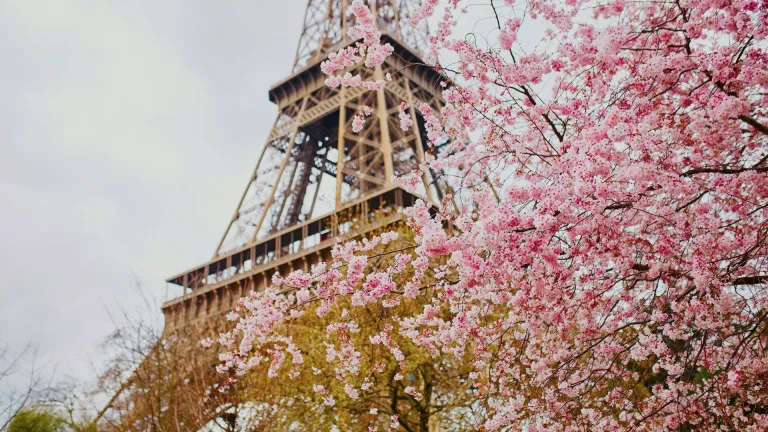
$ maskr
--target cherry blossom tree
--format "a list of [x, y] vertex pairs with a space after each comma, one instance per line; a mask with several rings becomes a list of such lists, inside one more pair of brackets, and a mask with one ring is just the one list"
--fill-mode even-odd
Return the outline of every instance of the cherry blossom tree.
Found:
[[[470, 359], [474, 424], [477, 429], [542, 431], [765, 430], [768, 426], [768, 262], [768, 51], [768, 2], [761, 0], [686, 0], [654, 1], [594, 0], [488, 0], [486, 9], [497, 30], [483, 37], [459, 31], [466, 10], [479, 2], [424, 0], [414, 20], [437, 20], [426, 61], [445, 74], [442, 111], [417, 106], [433, 143], [449, 142], [427, 156], [423, 169], [439, 173], [452, 190], [435, 214], [423, 201], [407, 210], [413, 242], [389, 234], [336, 246], [332, 262], [274, 279], [274, 288], [246, 297], [232, 317], [237, 327], [218, 341], [228, 348], [219, 370], [242, 375], [266, 363], [267, 375], [307, 376], [301, 346], [287, 329], [305, 312], [331, 319], [321, 340], [328, 346], [324, 372], [345, 388], [349, 400], [365, 400], [365, 380], [376, 376], [370, 346], [381, 346], [404, 372], [412, 360], [400, 348], [406, 341], [436, 358], [447, 355]], [[390, 54], [364, 2], [352, 2], [358, 25], [349, 30], [359, 42], [330, 57], [323, 66], [330, 86], [363, 86], [373, 90], [387, 82], [365, 82], [353, 73], [356, 66], [376, 67]], [[423, 304], [418, 311], [386, 314], [366, 337], [342, 337], [361, 328], [357, 311], [372, 305], [392, 309], [415, 298]], [[542, 34], [534, 47], [524, 47], [519, 40], [527, 31]], [[391, 259], [385, 267], [371, 265], [385, 243]], [[414, 124], [406, 107], [401, 107], [401, 126]], [[412, 387], [406, 393], [423, 399], [423, 389]], [[335, 305], [342, 301], [350, 304], [343, 315]], [[390, 427], [403, 427], [393, 415]]]

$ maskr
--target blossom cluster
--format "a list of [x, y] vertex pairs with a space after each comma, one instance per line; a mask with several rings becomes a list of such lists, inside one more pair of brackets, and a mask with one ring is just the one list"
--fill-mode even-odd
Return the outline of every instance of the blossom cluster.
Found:
[[348, 30], [348, 35], [352, 40], [356, 40], [355, 44], [342, 49], [335, 53], [331, 53], [326, 61], [321, 63], [321, 70], [327, 75], [326, 84], [331, 87], [357, 87], [362, 85], [369, 90], [375, 90], [381, 88], [384, 84], [383, 80], [363, 81], [360, 75], [353, 75], [349, 72], [342, 75], [332, 75], [336, 72], [347, 69], [359, 63], [364, 59], [364, 65], [369, 68], [379, 67], [395, 49], [388, 43], [381, 44], [381, 32], [378, 28], [372, 12], [361, 0], [353, 0], [350, 8], [357, 23]]
[[[386, 347], [393, 360], [404, 367], [410, 360], [398, 342], [402, 336], [431, 355], [470, 356], [477, 427], [486, 430], [566, 431], [768, 430], [768, 132], [768, 3], [749, 0], [689, 0], [674, 2], [628, 2], [621, 0], [507, 0], [489, 12], [498, 34], [487, 46], [463, 35], [452, 36], [468, 1], [450, 0], [431, 40], [434, 53], [450, 53], [457, 61], [441, 71], [452, 76], [439, 117], [429, 105], [417, 106], [431, 142], [450, 141], [425, 162], [433, 172], [442, 173], [451, 187], [436, 214], [423, 202], [406, 211], [417, 245], [394, 253], [388, 269], [371, 269], [370, 256], [378, 245], [398, 240], [391, 234], [335, 246], [332, 262], [274, 280], [277, 287], [244, 298], [237, 328], [220, 341], [233, 350], [222, 356], [222, 368], [245, 372], [260, 362], [297, 372], [302, 350], [279, 330], [309, 302], [319, 302], [318, 315], [327, 314], [338, 298], [351, 298], [352, 310], [327, 327], [329, 372], [344, 384], [348, 398], [363, 397], [358, 375], [368, 350], [353, 342], [355, 309], [376, 303], [388, 307], [410, 298], [424, 298], [424, 308], [415, 316], [394, 316], [367, 341]], [[381, 46], [365, 6], [358, 0], [353, 5], [368, 62], [378, 65], [391, 50]], [[362, 60], [360, 47], [330, 58], [323, 71], [332, 73]], [[534, 51], [515, 47], [527, 28], [546, 29]], [[429, 19], [437, 12], [438, 1], [424, 0], [413, 20]], [[402, 129], [414, 127], [406, 105], [400, 107]], [[416, 401], [425, 396], [410, 385], [405, 392]]]

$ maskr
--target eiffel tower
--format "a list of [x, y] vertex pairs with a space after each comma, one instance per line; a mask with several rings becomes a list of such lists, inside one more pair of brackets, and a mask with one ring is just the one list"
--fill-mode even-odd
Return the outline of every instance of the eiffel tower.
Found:
[[[393, 184], [393, 177], [413, 172], [424, 158], [427, 140], [423, 119], [414, 108], [425, 102], [435, 110], [441, 109], [440, 83], [445, 77], [424, 64], [419, 55], [427, 42], [426, 24], [415, 26], [408, 21], [419, 5], [419, 0], [370, 0], [369, 5], [382, 32], [382, 42], [392, 44], [394, 52], [383, 65], [371, 69], [359, 64], [350, 71], [370, 80], [382, 80], [390, 73], [391, 79], [381, 90], [371, 91], [358, 87], [328, 88], [319, 66], [329, 54], [354, 43], [346, 31], [356, 23], [348, 0], [308, 0], [304, 23], [291, 75], [269, 89], [269, 100], [277, 105], [278, 113], [252, 175], [210, 261], [167, 279], [167, 283], [181, 290], [181, 295], [162, 304], [166, 331], [209, 320], [232, 309], [239, 298], [268, 286], [275, 271], [285, 274], [296, 269], [309, 270], [311, 265], [329, 259], [331, 246], [339, 239], [364, 235], [404, 220], [403, 209], [419, 198], [435, 203], [443, 196], [432, 174], [423, 174], [420, 190], [412, 194]], [[408, 103], [414, 126], [406, 132], [399, 127], [398, 108], [402, 102]], [[352, 133], [351, 124], [364, 105], [373, 109], [363, 128], [358, 134]]]
[[[304, 23], [291, 75], [269, 89], [269, 98], [279, 109], [251, 178], [211, 258], [205, 263], [165, 280], [180, 294], [163, 304], [165, 343], [158, 342], [97, 415], [96, 422], [116, 407], [117, 423], [101, 422], [100, 427], [114, 426], [114, 430], [143, 430], [147, 407], [142, 407], [145, 392], [155, 386], [160, 393], [147, 393], [151, 403], [173, 404], [173, 421], [187, 428], [216, 416], [235, 421], [228, 412], [195, 413], [197, 400], [165, 401], [187, 391], [193, 396], [215, 384], [219, 378], [214, 370], [215, 360], [199, 350], [194, 342], [227, 329], [223, 315], [234, 307], [239, 298], [268, 286], [275, 272], [285, 274], [297, 269], [309, 270], [311, 265], [329, 260], [332, 246], [339, 240], [363, 237], [404, 222], [403, 209], [420, 199], [437, 204], [446, 188], [434, 173], [425, 173], [415, 193], [410, 193], [393, 184], [393, 177], [416, 171], [428, 148], [423, 119], [414, 107], [425, 103], [438, 112], [443, 105], [440, 82], [447, 79], [419, 58], [427, 43], [427, 26], [415, 26], [408, 22], [421, 0], [368, 0], [368, 4], [377, 19], [383, 42], [391, 44], [395, 50], [383, 65], [371, 69], [360, 64], [349, 71], [369, 81], [392, 77], [381, 90], [369, 91], [359, 87], [327, 88], [320, 66], [329, 54], [357, 42], [349, 37], [347, 30], [356, 24], [349, 0], [308, 0]], [[169, 396], [153, 382], [166, 380], [170, 368], [182, 378], [176, 385], [187, 386]], [[407, 102], [414, 125], [406, 132], [399, 127], [399, 105]], [[366, 106], [372, 110], [359, 134], [352, 131], [352, 121]], [[222, 394], [208, 402], [214, 408], [234, 403]], [[184, 364], [165, 364], [177, 360]], [[444, 143], [431, 143], [432, 148]]]

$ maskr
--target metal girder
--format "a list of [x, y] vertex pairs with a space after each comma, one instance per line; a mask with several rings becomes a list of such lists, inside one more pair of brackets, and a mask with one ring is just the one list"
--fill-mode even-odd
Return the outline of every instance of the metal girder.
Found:
[[[304, 25], [296, 53], [293, 70], [297, 71], [320, 60], [328, 54], [346, 43], [351, 41], [348, 35], [348, 29], [356, 24], [355, 17], [350, 10], [351, 0], [308, 0], [304, 21]], [[409, 18], [419, 9], [420, 0], [369, 0], [368, 5], [377, 18], [377, 24], [382, 31], [398, 39], [417, 52], [426, 48], [428, 41], [428, 29], [425, 21], [415, 26], [409, 22]]]
[[[394, 176], [410, 173], [423, 162], [427, 141], [413, 106], [425, 103], [439, 111], [435, 72], [424, 66], [415, 66], [405, 72], [399, 63], [406, 59], [413, 64], [422, 64], [415, 53], [426, 41], [426, 28], [412, 26], [407, 20], [416, 9], [419, 0], [372, 0], [368, 2], [381, 28], [395, 48], [397, 59], [372, 69], [359, 65], [351, 71], [366, 79], [383, 80], [388, 73], [393, 77], [382, 90], [368, 91], [361, 87], [331, 89], [324, 85], [324, 75], [318, 71], [317, 63], [338, 47], [350, 43], [346, 30], [356, 23], [349, 7], [352, 0], [309, 0], [292, 76], [270, 90], [270, 98], [278, 104], [280, 110], [250, 181], [216, 250], [214, 258], [250, 244], [273, 232], [312, 217], [318, 197], [334, 183], [336, 208], [349, 200], [367, 195], [392, 184]], [[409, 103], [414, 125], [408, 132], [399, 128], [398, 107], [401, 102]], [[365, 126], [357, 133], [350, 133], [355, 116], [363, 116], [363, 107], [369, 107], [373, 114], [365, 119]], [[434, 202], [434, 179], [424, 173], [422, 194]]]
[[[405, 215], [392, 209], [410, 206], [418, 199], [430, 195], [432, 178], [423, 176], [427, 194], [411, 194], [392, 184], [393, 177], [413, 170], [423, 159], [428, 143], [414, 105], [424, 103], [439, 111], [441, 101], [438, 83], [444, 79], [440, 73], [423, 64], [419, 54], [427, 45], [426, 22], [416, 27], [408, 22], [422, 0], [367, 0], [385, 40], [397, 51], [385, 64], [372, 70], [360, 66], [352, 73], [359, 73], [363, 79], [382, 79], [387, 71], [393, 78], [384, 89], [368, 92], [361, 88], [333, 89], [326, 87], [319, 64], [332, 51], [353, 42], [346, 31], [356, 23], [350, 8], [351, 0], [308, 0], [303, 29], [297, 50], [292, 75], [270, 89], [269, 98], [278, 105], [279, 111], [253, 172], [212, 258], [208, 262], [167, 279], [168, 283], [184, 288], [183, 294], [163, 304], [166, 331], [174, 332], [185, 326], [200, 326], [198, 330], [215, 335], [224, 329], [200, 324], [224, 322], [217, 319], [236, 305], [236, 299], [251, 291], [265, 288], [276, 271], [289, 272], [297, 268], [305, 269], [330, 257], [331, 246], [339, 239], [360, 237], [404, 221]], [[325, 181], [335, 182], [335, 208], [314, 214]], [[414, 124], [408, 131], [401, 130], [398, 121], [398, 105], [408, 101]], [[369, 107], [373, 113], [359, 134], [348, 134], [355, 116], [362, 116], [363, 107]], [[116, 399], [117, 394], [99, 414], [100, 417]]]

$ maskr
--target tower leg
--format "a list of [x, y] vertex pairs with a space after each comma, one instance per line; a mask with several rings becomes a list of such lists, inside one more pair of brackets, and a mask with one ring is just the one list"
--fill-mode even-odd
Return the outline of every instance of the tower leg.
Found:
[[[384, 162], [385, 184], [391, 185], [394, 177], [394, 173], [392, 157], [391, 137], [389, 131], [387, 105], [383, 87], [377, 91], [377, 102], [378, 118], [380, 127], [381, 137], [380, 149]], [[384, 80], [384, 77], [381, 66], [376, 66], [374, 73], [374, 80]]]
[[337, 148], [336, 181], [336, 208], [340, 208], [342, 203], [342, 189], [344, 174], [345, 143], [346, 119], [346, 88], [341, 87], [341, 101], [339, 113]]
[[[258, 221], [255, 226], [255, 230], [249, 242], [253, 242], [257, 237], [269, 209], [275, 201], [274, 195], [280, 183], [280, 180], [284, 171], [291, 159], [291, 153], [295, 144], [296, 138], [299, 131], [299, 126], [297, 122], [293, 128], [289, 143], [277, 174], [275, 178], [275, 182], [272, 187], [268, 198], [262, 210]], [[297, 118], [301, 118], [306, 108], [308, 100], [306, 96], [303, 101]]]

